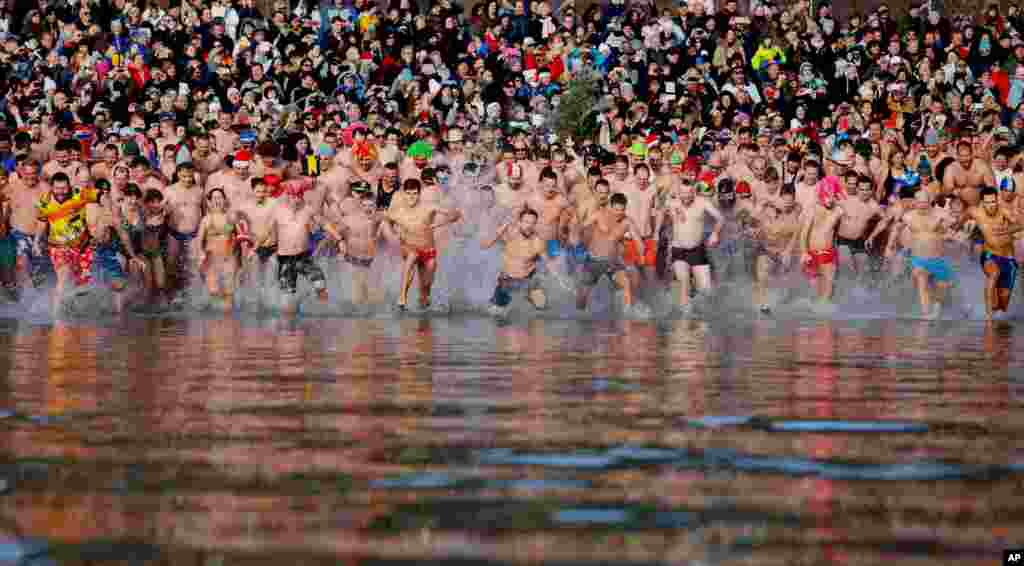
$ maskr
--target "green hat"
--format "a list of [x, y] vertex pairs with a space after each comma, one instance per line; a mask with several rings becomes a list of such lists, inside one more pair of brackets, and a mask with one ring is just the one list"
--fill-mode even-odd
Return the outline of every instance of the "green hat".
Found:
[[648, 150], [647, 146], [641, 142], [636, 142], [629, 147], [629, 152], [633, 155], [639, 157], [646, 157]]
[[432, 158], [433, 152], [433, 146], [424, 141], [420, 140], [412, 144], [407, 151], [407, 156], [411, 158], [419, 158], [428, 159]]
[[677, 152], [673, 152], [670, 157], [670, 164], [673, 166], [682, 165], [683, 161], [681, 154]]
[[122, 154], [127, 157], [133, 157], [142, 154], [138, 145], [135, 141], [130, 140], [125, 142], [122, 146]]

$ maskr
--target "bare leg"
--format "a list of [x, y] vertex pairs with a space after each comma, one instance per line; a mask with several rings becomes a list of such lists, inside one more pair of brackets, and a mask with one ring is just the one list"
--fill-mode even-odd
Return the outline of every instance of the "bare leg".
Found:
[[613, 280], [618, 287], [623, 290], [623, 301], [624, 307], [630, 307], [633, 303], [632, 275], [624, 271], [619, 271], [613, 276]]
[[55, 318], [58, 313], [60, 305], [63, 299], [67, 284], [72, 275], [72, 271], [70, 266], [66, 265], [56, 269], [56, 285], [50, 297], [50, 305], [51, 313]]
[[576, 306], [578, 310], [584, 310], [587, 308], [592, 287], [582, 284], [578, 286], [576, 296]]
[[367, 303], [369, 294], [368, 285], [368, 270], [357, 266], [353, 266], [351, 278], [352, 284], [352, 300], [354, 304], [362, 305]]
[[929, 280], [929, 275], [927, 271], [915, 268], [912, 272], [913, 281], [918, 292], [922, 316], [927, 316], [931, 315], [932, 303], [931, 288]]
[[997, 286], [999, 274], [999, 267], [994, 263], [990, 261], [985, 263], [983, 267], [986, 277], [986, 285], [984, 293], [986, 316], [987, 319], [992, 319], [993, 315], [993, 310], [999, 305], [998, 296], [998, 290]]
[[672, 267], [680, 286], [679, 295], [679, 304], [684, 307], [690, 304], [690, 266], [686, 262], [678, 261], [673, 261]]
[[752, 298], [755, 308], [764, 306], [767, 301], [767, 286], [771, 273], [772, 261], [769, 256], [762, 254], [756, 258], [752, 294]]
[[836, 264], [826, 264], [819, 267], [819, 276], [817, 280], [819, 288], [819, 298], [824, 302], [831, 302], [833, 298], [834, 282], [836, 271]]
[[544, 290], [539, 288], [529, 291], [527, 298], [534, 307], [539, 310], [543, 310], [547, 308], [547, 299]]
[[709, 265], [693, 266], [691, 268], [697, 288], [698, 292], [703, 293], [708, 293], [712, 288], [712, 277], [711, 268]]
[[419, 300], [421, 308], [428, 308], [431, 304], [431, 291], [437, 267], [436, 259], [432, 259], [418, 264], [418, 272], [420, 287], [420, 293]]
[[399, 302], [399, 306], [404, 308], [408, 302], [408, 294], [411, 287], [417, 258], [415, 253], [410, 253], [405, 256], [402, 266], [402, 282], [400, 290]]

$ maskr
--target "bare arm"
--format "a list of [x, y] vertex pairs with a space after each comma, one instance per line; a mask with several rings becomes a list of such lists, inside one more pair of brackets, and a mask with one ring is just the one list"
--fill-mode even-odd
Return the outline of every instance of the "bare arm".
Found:
[[481, 249], [489, 249], [495, 245], [499, 240], [503, 239], [504, 235], [514, 222], [514, 220], [510, 220], [498, 229], [493, 237], [481, 242]]

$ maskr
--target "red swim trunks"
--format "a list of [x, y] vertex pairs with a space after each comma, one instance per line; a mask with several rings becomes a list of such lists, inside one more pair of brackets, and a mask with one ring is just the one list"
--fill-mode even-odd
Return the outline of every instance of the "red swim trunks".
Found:
[[64, 246], [50, 245], [49, 252], [55, 271], [67, 266], [71, 269], [72, 275], [77, 285], [86, 285], [90, 283], [93, 263], [93, 246]]
[[438, 253], [436, 248], [422, 248], [415, 251], [416, 255], [416, 259], [417, 263], [424, 264], [432, 260], [436, 259]]
[[624, 247], [623, 260], [626, 265], [643, 266], [647, 266], [652, 267], [656, 265], [657, 242], [653, 239], [648, 239], [642, 240], [643, 244], [643, 249], [641, 252], [641, 240], [629, 239], [624, 242]]
[[819, 267], [837, 263], [838, 257], [835, 247], [822, 250], [812, 250], [808, 251], [810, 259], [803, 264], [803, 269], [807, 277], [812, 279], [818, 276]]

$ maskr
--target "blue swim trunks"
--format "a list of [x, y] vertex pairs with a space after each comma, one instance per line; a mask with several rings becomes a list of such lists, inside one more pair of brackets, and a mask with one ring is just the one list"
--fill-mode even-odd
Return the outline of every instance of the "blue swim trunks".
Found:
[[1017, 261], [1014, 257], [999, 256], [987, 251], [983, 251], [980, 256], [980, 262], [983, 269], [986, 262], [992, 262], [999, 268], [999, 276], [997, 282], [997, 288], [1012, 290], [1016, 281], [1018, 265]]
[[12, 229], [10, 232], [10, 237], [14, 244], [17, 256], [24, 256], [28, 264], [30, 277], [34, 286], [39, 287], [45, 284], [48, 277], [53, 271], [52, 263], [49, 254], [44, 250], [36, 250], [35, 237], [27, 234], [18, 230]]
[[943, 282], [952, 281], [954, 272], [945, 258], [939, 257], [922, 257], [910, 255], [911, 267], [914, 269], [920, 269], [926, 272], [937, 282]]
[[98, 245], [94, 247], [93, 268], [93, 274], [96, 280], [101, 282], [108, 283], [115, 287], [120, 287], [124, 285], [127, 279], [123, 268], [120, 261], [118, 248], [114, 245], [106, 244], [108, 245]]

